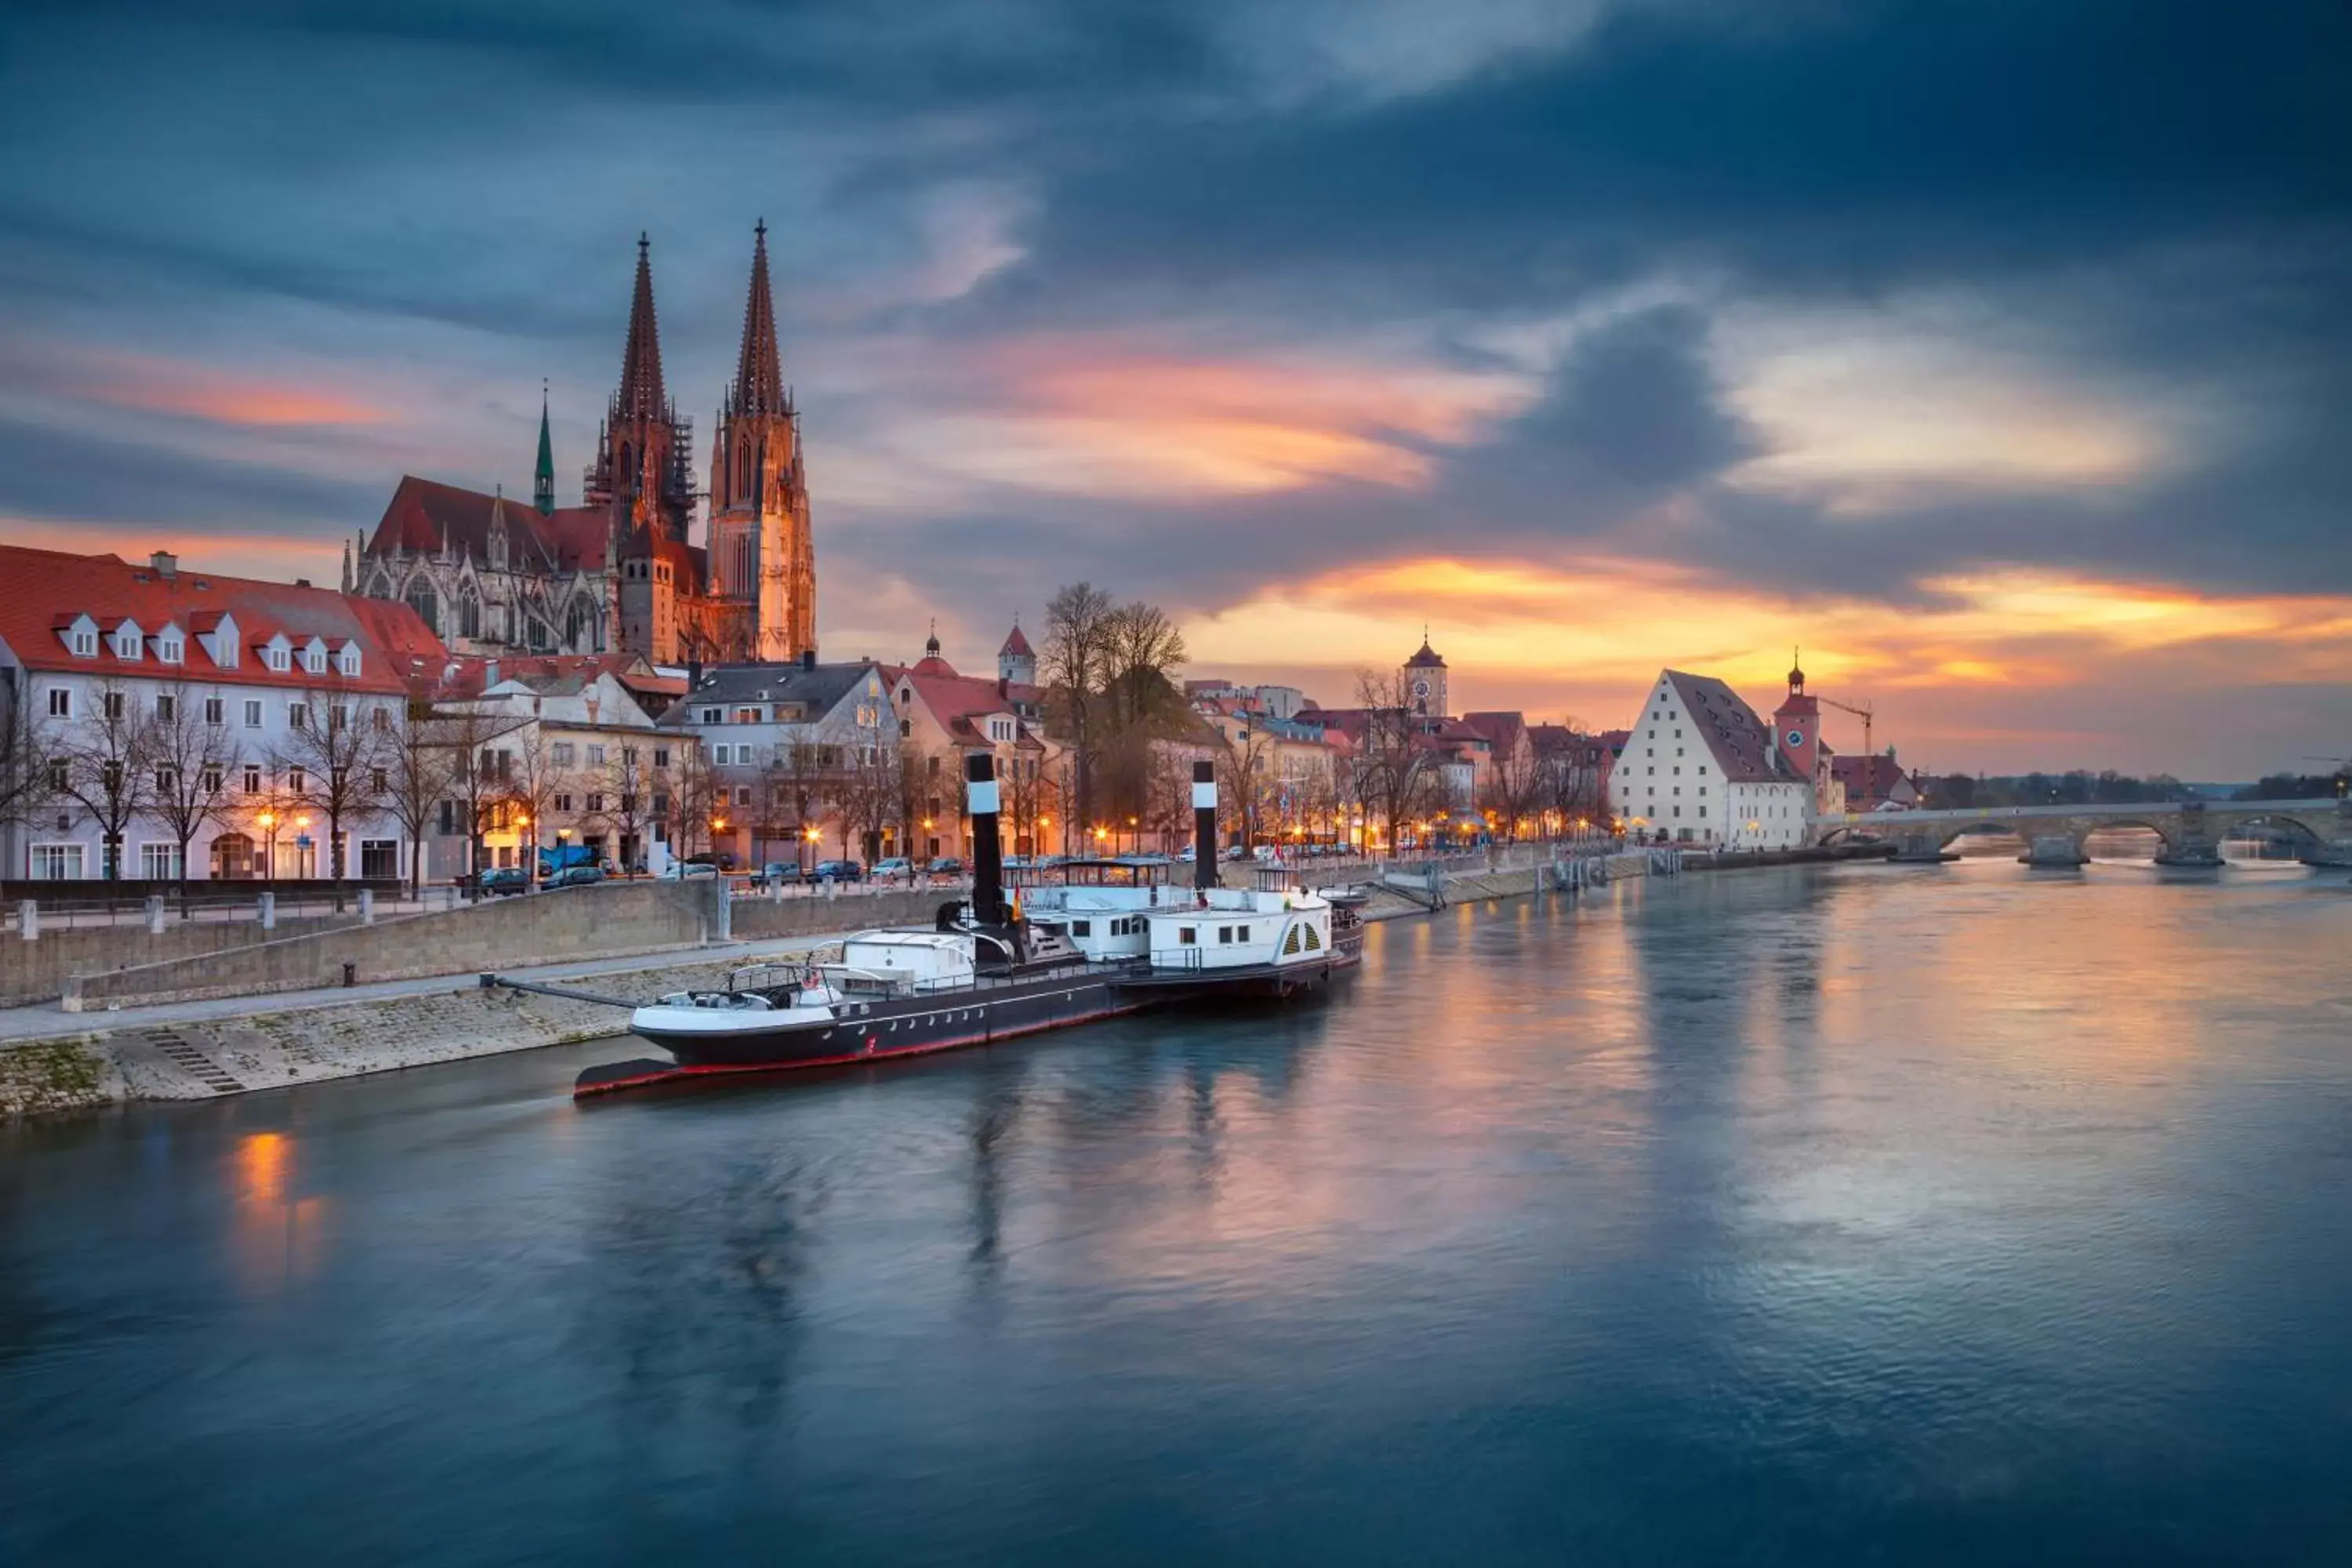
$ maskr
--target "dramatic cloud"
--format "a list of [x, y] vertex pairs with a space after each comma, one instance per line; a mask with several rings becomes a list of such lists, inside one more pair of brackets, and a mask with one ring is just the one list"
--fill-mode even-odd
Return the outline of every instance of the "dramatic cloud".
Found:
[[12, 6], [1, 25], [0, 357], [0, 528], [26, 536], [326, 574], [404, 471], [526, 493], [543, 376], [568, 498], [616, 369], [635, 234], [652, 234], [667, 370], [683, 409], [713, 407], [731, 367], [752, 219], [769, 221], [787, 365], [805, 413], [828, 647], [907, 656], [936, 614], [955, 656], [982, 663], [1010, 616], [1080, 574], [1179, 610], [1204, 667], [1296, 672], [1331, 700], [1433, 627], [1468, 700], [1612, 718], [1659, 664], [1701, 665], [1767, 688], [1797, 641], [1818, 681], [1880, 700], [1885, 737], [1946, 765], [2130, 764], [2241, 775], [2336, 749], [2351, 717], [2352, 454], [2339, 430], [2352, 394], [2352, 12], [2329, 0], [2221, 12], [2200, 0], [893, 0], [850, 8], [717, 0], [422, 6], [389, 0], [87, 1]]

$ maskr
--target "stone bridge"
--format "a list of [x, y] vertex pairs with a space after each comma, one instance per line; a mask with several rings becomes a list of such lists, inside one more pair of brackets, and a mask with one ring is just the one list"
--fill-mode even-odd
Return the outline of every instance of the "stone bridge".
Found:
[[2089, 859], [2084, 845], [2092, 833], [2106, 828], [2139, 826], [2155, 832], [2164, 843], [2157, 863], [2179, 866], [2219, 866], [2221, 841], [2256, 826], [2283, 831], [2298, 841], [2304, 864], [2331, 867], [2352, 866], [2352, 801], [2326, 798], [2312, 800], [2155, 803], [2106, 805], [2056, 805], [1846, 814], [1817, 822], [1811, 840], [1819, 846], [1869, 838], [1895, 845], [1895, 861], [1941, 861], [1954, 839], [1971, 833], [2013, 833], [2026, 843], [2025, 864], [2077, 867]]

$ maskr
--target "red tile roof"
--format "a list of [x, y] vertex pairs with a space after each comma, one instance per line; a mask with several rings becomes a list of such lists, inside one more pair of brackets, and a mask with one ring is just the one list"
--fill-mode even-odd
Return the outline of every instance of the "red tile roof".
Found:
[[1019, 626], [1016, 622], [1000, 650], [1000, 656], [1034, 657], [1034, 651]]
[[601, 571], [606, 563], [610, 519], [603, 508], [561, 509], [544, 517], [528, 503], [404, 475], [366, 547], [367, 555], [386, 554], [396, 549], [425, 552], [439, 552], [445, 540], [454, 550], [484, 565], [489, 561], [488, 542], [493, 513], [500, 513], [508, 535], [509, 563], [529, 570]]
[[[446, 656], [442, 644], [405, 604], [345, 595], [332, 589], [215, 575], [179, 566], [169, 577], [149, 565], [133, 565], [111, 554], [85, 555], [0, 545], [0, 578], [9, 588], [0, 598], [0, 638], [27, 668], [253, 685], [400, 692], [412, 668], [437, 671]], [[307, 672], [299, 664], [285, 671], [271, 670], [257, 649], [281, 632], [298, 649], [316, 637], [335, 651], [352, 640], [360, 644], [362, 673], [352, 679]], [[60, 630], [83, 613], [106, 628], [133, 619], [151, 640], [137, 661], [118, 658], [110, 637], [100, 637], [97, 658], [79, 658], [68, 652]], [[218, 627], [224, 616], [233, 617], [241, 647], [233, 668], [216, 666], [194, 636]], [[153, 658], [152, 634], [172, 624], [189, 633], [184, 664], [164, 666]]]
[[1836, 757], [1832, 761], [1832, 775], [1846, 790], [1849, 809], [1867, 809], [1898, 797], [1898, 787], [1906, 792], [1905, 798], [1916, 799], [1917, 791], [1893, 755], [1876, 754]]
[[1785, 770], [1769, 730], [1757, 713], [1723, 681], [1669, 669], [1664, 672], [1698, 727], [1700, 740], [1707, 744], [1726, 781], [1732, 783], [1800, 782]]

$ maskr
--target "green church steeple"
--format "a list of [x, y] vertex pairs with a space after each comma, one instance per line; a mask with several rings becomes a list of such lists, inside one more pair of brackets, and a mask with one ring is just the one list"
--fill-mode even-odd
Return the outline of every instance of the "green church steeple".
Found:
[[546, 384], [543, 380], [542, 394], [542, 416], [534, 480], [534, 506], [541, 514], [549, 515], [555, 510], [554, 478]]

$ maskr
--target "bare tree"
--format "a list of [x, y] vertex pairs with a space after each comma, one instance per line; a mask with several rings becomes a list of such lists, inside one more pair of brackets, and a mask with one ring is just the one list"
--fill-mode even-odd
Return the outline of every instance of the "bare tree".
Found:
[[1082, 831], [1094, 813], [1094, 774], [1098, 753], [1102, 696], [1112, 668], [1110, 618], [1115, 610], [1109, 595], [1085, 582], [1064, 586], [1048, 604], [1043, 649], [1039, 658], [1039, 678], [1045, 689], [1051, 721], [1069, 740], [1073, 809]]
[[429, 695], [419, 686], [411, 689], [398, 723], [383, 745], [383, 767], [386, 774], [383, 805], [399, 824], [410, 845], [409, 870], [412, 896], [421, 892], [425, 838], [435, 824], [442, 803], [451, 797], [458, 758], [443, 736]]
[[324, 816], [327, 827], [326, 877], [338, 884], [347, 876], [348, 825], [377, 811], [391, 785], [383, 753], [391, 734], [388, 722], [380, 729], [373, 707], [355, 709], [349, 693], [307, 689], [289, 718], [289, 728], [275, 756], [283, 770], [301, 782], [293, 790], [299, 806]]
[[0, 828], [29, 822], [54, 800], [63, 757], [60, 742], [46, 716], [34, 712], [29, 671], [0, 668]]
[[1498, 819], [1506, 840], [1516, 840], [1526, 819], [1541, 813], [1546, 779], [1544, 770], [1531, 745], [1524, 741], [1493, 758], [1477, 805]]
[[225, 712], [217, 691], [199, 700], [184, 691], [161, 693], [150, 726], [150, 748], [153, 776], [152, 813], [175, 839], [178, 889], [184, 899], [189, 874], [189, 848], [199, 832], [226, 816], [230, 770], [239, 759], [229, 730], [218, 714]]
[[539, 847], [553, 803], [567, 781], [567, 771], [557, 760], [556, 745], [550, 738], [543, 724], [531, 722], [508, 753], [510, 758], [499, 784], [499, 801], [507, 816], [520, 829], [525, 841], [522, 850], [526, 882], [536, 881], [539, 874]]
[[708, 847], [710, 821], [718, 804], [719, 786], [698, 747], [682, 744], [667, 779], [667, 810], [660, 817], [667, 823], [672, 847], [679, 858], [688, 858]]
[[1264, 829], [1266, 808], [1273, 788], [1276, 745], [1276, 738], [1260, 727], [1245, 720], [1236, 735], [1221, 736], [1220, 754], [1216, 757], [1222, 816], [1236, 824], [1240, 843], [1254, 844]]
[[495, 744], [524, 728], [531, 721], [498, 704], [461, 700], [436, 708], [426, 724], [449, 761], [448, 778], [453, 796], [464, 816], [467, 838], [467, 881], [478, 887], [485, 856], [483, 838], [494, 815], [503, 815], [513, 750]]
[[1412, 709], [1412, 696], [1402, 672], [1381, 673], [1368, 669], [1358, 672], [1357, 700], [1366, 716], [1355, 766], [1356, 791], [1370, 819], [1380, 824], [1391, 850], [1396, 847], [1398, 826], [1425, 806], [1437, 773], [1433, 752], [1427, 747]]
[[617, 837], [614, 859], [625, 875], [633, 875], [646, 858], [645, 837], [655, 818], [656, 773], [648, 768], [643, 748], [634, 742], [612, 748], [602, 782], [605, 803], [602, 814]]
[[63, 745], [63, 768], [52, 773], [59, 793], [74, 801], [101, 830], [101, 874], [109, 881], [121, 881], [127, 828], [146, 808], [152, 795], [153, 756], [152, 719], [131, 690], [111, 678], [98, 684], [93, 710], [72, 720]]

